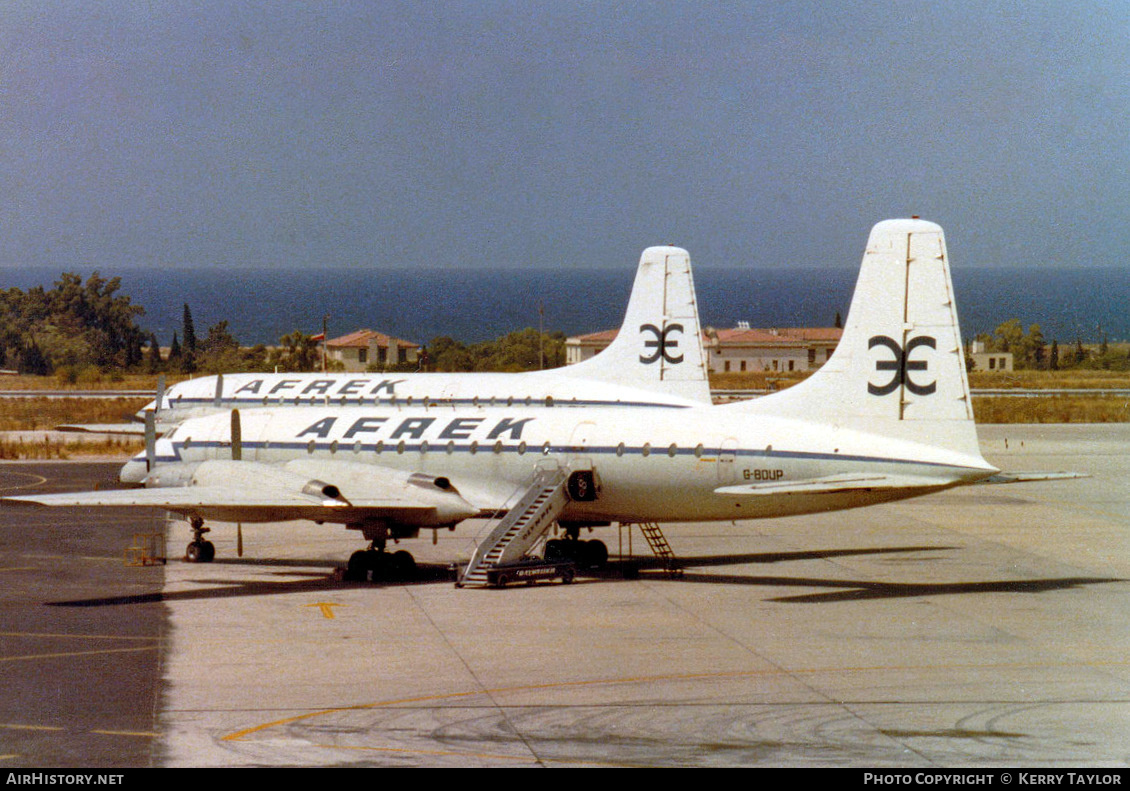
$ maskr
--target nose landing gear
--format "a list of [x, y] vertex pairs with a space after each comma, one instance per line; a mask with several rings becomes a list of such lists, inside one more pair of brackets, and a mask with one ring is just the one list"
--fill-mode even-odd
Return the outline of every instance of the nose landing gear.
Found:
[[186, 546], [185, 561], [193, 563], [205, 563], [213, 561], [215, 556], [215, 548], [211, 541], [204, 540], [203, 536], [211, 529], [204, 526], [203, 519], [198, 516], [192, 516], [189, 521], [193, 534], [193, 541]]

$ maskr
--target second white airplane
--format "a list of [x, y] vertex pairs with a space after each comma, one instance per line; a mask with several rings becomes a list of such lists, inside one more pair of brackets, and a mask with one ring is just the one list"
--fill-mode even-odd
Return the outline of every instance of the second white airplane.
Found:
[[[464, 406], [525, 404], [531, 406], [655, 406], [684, 407], [711, 402], [690, 258], [684, 249], [662, 246], [643, 250], [621, 330], [610, 347], [590, 359], [565, 368], [519, 373], [244, 373], [201, 377], [174, 384], [141, 411], [156, 411], [160, 432], [184, 420], [229, 409], [304, 405], [399, 404], [425, 403]], [[117, 429], [142, 434], [140, 423]], [[111, 427], [90, 427], [85, 430], [107, 430]]]

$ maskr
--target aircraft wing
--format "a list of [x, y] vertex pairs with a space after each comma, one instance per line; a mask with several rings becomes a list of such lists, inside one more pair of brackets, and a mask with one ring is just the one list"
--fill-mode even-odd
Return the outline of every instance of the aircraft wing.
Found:
[[9, 497], [3, 498], [4, 504], [64, 507], [130, 507], [158, 508], [184, 514], [198, 514], [231, 521], [282, 521], [302, 519], [340, 523], [377, 519], [388, 519], [403, 522], [428, 522], [436, 515], [437, 507], [403, 498], [384, 497], [379, 500], [363, 500], [355, 502], [279, 490], [256, 491], [218, 486], [190, 486], [147, 489], [116, 490]]
[[[224, 521], [248, 522], [306, 520], [350, 524], [382, 519], [410, 526], [445, 526], [479, 513], [453, 489], [442, 489], [427, 476], [422, 479], [389, 480], [392, 471], [369, 467], [365, 480], [347, 476], [350, 495], [343, 494], [338, 486], [297, 471], [251, 462], [213, 460], [195, 465], [181, 474], [176, 470], [152, 476], [149, 488], [16, 496], [1, 498], [6, 505], [92, 507], [155, 508]], [[342, 473], [340, 465], [326, 464], [322, 473]]]
[[880, 474], [841, 474], [801, 480], [766, 482], [726, 486], [715, 489], [714, 493], [732, 496], [756, 496], [806, 494], [827, 494], [858, 490], [915, 489], [947, 486], [953, 483], [952, 479], [934, 479], [917, 476], [903, 476]]

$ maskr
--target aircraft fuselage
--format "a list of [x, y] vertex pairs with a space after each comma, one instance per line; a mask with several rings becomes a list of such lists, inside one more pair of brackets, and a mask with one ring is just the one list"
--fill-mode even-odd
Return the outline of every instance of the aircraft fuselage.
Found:
[[[564, 410], [528, 408], [370, 407], [259, 409], [242, 414], [242, 459], [275, 464], [303, 457], [327, 465], [323, 478], [332, 484], [334, 462], [359, 462], [397, 470], [448, 477], [467, 500], [486, 510], [499, 507], [528, 481], [539, 464], [593, 471], [599, 491], [595, 501], [571, 503], [563, 517], [570, 520], [663, 521], [743, 519], [834, 510], [913, 496], [979, 479], [995, 472], [980, 460], [955, 452], [799, 420], [747, 415], [729, 407], [627, 410], [605, 409]], [[157, 442], [158, 463], [230, 458], [230, 418], [225, 414], [185, 422], [172, 436]], [[849, 489], [811, 494], [727, 494], [714, 491], [721, 487], [803, 481], [848, 473], [886, 474], [921, 479], [921, 485], [892, 490]], [[140, 480], [144, 475], [143, 456], [123, 469], [123, 481]]]

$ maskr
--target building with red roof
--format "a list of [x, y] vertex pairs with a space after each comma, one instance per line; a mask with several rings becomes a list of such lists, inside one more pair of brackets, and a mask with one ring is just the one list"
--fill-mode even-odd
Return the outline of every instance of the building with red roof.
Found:
[[326, 342], [328, 359], [340, 362], [347, 371], [380, 370], [390, 366], [417, 361], [419, 349], [418, 344], [368, 329], [362, 329]]

